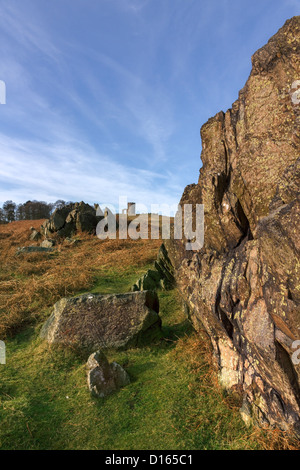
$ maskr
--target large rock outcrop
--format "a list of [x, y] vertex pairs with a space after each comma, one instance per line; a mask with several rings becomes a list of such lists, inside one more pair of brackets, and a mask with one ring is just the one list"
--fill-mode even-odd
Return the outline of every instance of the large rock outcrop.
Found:
[[169, 256], [176, 269], [177, 282], [189, 309], [191, 318], [196, 328], [205, 327], [213, 347], [213, 354], [220, 371], [220, 381], [226, 389], [238, 389], [243, 395], [242, 415], [246, 420], [279, 427], [284, 430], [293, 429], [300, 433], [300, 366], [292, 360], [294, 341], [300, 339], [300, 264], [299, 255], [300, 195], [299, 191], [300, 175], [300, 96], [300, 17], [294, 17], [286, 23], [268, 43], [253, 55], [251, 74], [238, 99], [226, 113], [220, 112], [201, 128], [203, 166], [200, 171], [199, 183], [190, 185], [184, 191], [180, 204], [204, 204], [205, 218], [205, 239], [203, 248], [196, 252], [185, 250], [185, 240], [171, 240], [167, 245]]
[[42, 328], [40, 335], [50, 343], [66, 346], [91, 353], [98, 349], [106, 349], [111, 348], [116, 349], [137, 346], [160, 336], [161, 320], [159, 316], [159, 302], [157, 294], [151, 291], [142, 291], [129, 293], [105, 295], [95, 294], [85, 294], [69, 298], [63, 298], [55, 304], [51, 315]]
[[73, 235], [78, 231], [84, 232], [95, 233], [97, 224], [103, 217], [96, 216], [96, 209], [88, 204], [83, 202], [69, 204], [61, 208], [57, 208], [53, 213], [50, 218], [43, 223], [41, 227], [41, 232], [46, 238], [50, 237], [54, 234], [60, 237], [69, 237]]

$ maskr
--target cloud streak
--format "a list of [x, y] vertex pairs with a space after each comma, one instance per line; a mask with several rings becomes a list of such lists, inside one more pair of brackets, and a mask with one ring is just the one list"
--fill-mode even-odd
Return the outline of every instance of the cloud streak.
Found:
[[[171, 197], [174, 192], [174, 179], [169, 186], [168, 176], [142, 169], [130, 169], [125, 166], [112, 161], [108, 156], [99, 154], [92, 148], [75, 141], [66, 145], [61, 144], [52, 146], [42, 142], [20, 141], [16, 142], [4, 135], [0, 135], [0, 151], [1, 157], [0, 180], [0, 200], [12, 199], [19, 203], [29, 199], [37, 199], [46, 200], [50, 202], [60, 198], [74, 201], [81, 193], [81, 199], [91, 203], [104, 201], [114, 203], [118, 202], [119, 194], [144, 204], [157, 203], [163, 201], [169, 204], [174, 204], [178, 201], [177, 197]], [[177, 188], [179, 198], [181, 188], [179, 184]], [[6, 185], [11, 185], [13, 189], [7, 190]], [[154, 181], [157, 186], [153, 192]]]
[[[0, 107], [0, 202], [9, 199], [19, 202], [32, 198], [52, 201], [59, 198], [97, 202], [102, 199], [114, 201], [121, 195], [145, 204], [166, 202], [172, 204], [178, 201], [185, 185], [195, 180], [200, 164], [200, 148], [199, 127], [211, 116], [234, 101], [249, 72], [251, 54], [285, 19], [295, 13], [299, 0], [252, 2], [244, 9], [238, 0], [202, 2], [140, 0], [91, 2], [89, 8], [84, 1], [74, 2], [70, 0], [45, 2], [42, 10], [40, 1], [0, 0], [0, 37], [1, 45], [0, 78], [7, 84], [7, 104]], [[273, 3], [279, 7], [270, 8]]]
[[[174, 204], [182, 189], [178, 184], [176, 197], [167, 194], [174, 192], [176, 178], [167, 177], [155, 171], [155, 162], [153, 158], [149, 169], [120, 163], [110, 155], [96, 150], [73, 120], [66, 119], [66, 115], [58, 105], [53, 109], [45, 96], [35, 89], [33, 77], [21, 62], [8, 55], [2, 62], [2, 70], [8, 79], [11, 89], [18, 89], [14, 102], [10, 102], [5, 111], [5, 119], [11, 120], [14, 126], [19, 123], [22, 133], [33, 134], [29, 137], [16, 139], [13, 133], [1, 133], [0, 154], [1, 159], [0, 178], [1, 183], [0, 202], [10, 198], [20, 203], [26, 199], [40, 199], [52, 201], [58, 198], [64, 198], [70, 200], [84, 199], [90, 202], [97, 202], [101, 199], [116, 201], [120, 193], [143, 203], [166, 201]], [[164, 159], [164, 143], [171, 132], [168, 118], [158, 118], [157, 111], [152, 107], [157, 95], [138, 77], [109, 57], [99, 54], [96, 60], [117, 75], [117, 79], [123, 81], [124, 105], [118, 105], [112, 101], [87, 64], [80, 78], [85, 81], [96, 102], [103, 105], [107, 114], [130, 131], [136, 133], [150, 145], [159, 160]], [[3, 10], [0, 25], [13, 40], [23, 44], [30, 55], [34, 49], [44, 54], [48, 59], [57, 63], [59, 58], [59, 69], [64, 70], [64, 56], [50, 39], [46, 31], [39, 26], [21, 21], [20, 12], [7, 5]], [[113, 140], [114, 138], [109, 131], [101, 114], [89, 106], [79, 92], [69, 83], [69, 88], [62, 78], [61, 82], [52, 84], [62, 97], [77, 109], [84, 118], [89, 120]], [[67, 76], [73, 73], [69, 68]], [[80, 75], [80, 66], [76, 71]], [[115, 148], [119, 146], [115, 140]]]

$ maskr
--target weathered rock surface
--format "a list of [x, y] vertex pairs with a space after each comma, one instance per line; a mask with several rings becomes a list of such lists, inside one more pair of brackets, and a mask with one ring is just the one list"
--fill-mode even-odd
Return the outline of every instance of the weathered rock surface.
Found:
[[75, 245], [75, 246], [79, 244], [80, 244], [81, 240], [77, 238], [73, 238], [67, 237], [63, 241], [69, 245]]
[[88, 204], [82, 202], [78, 203], [70, 204], [55, 210], [49, 219], [44, 222], [41, 227], [41, 231], [46, 238], [50, 236], [54, 233], [59, 237], [70, 237], [78, 231], [93, 233], [95, 233], [97, 224], [102, 217], [96, 216], [96, 209]]
[[53, 248], [51, 247], [55, 246], [55, 240], [49, 239], [45, 239], [41, 242], [40, 246], [46, 248]]
[[150, 269], [133, 285], [132, 289], [133, 291], [148, 290], [153, 290], [160, 289], [168, 290], [173, 288], [175, 284], [174, 269], [170, 260], [166, 249], [163, 243], [159, 250], [158, 254], [157, 259], [154, 264], [154, 269]]
[[152, 340], [160, 335], [161, 320], [158, 314], [159, 310], [159, 301], [156, 293], [151, 291], [145, 291], [122, 294], [103, 295], [95, 294], [86, 294], [71, 298], [63, 298], [55, 304], [53, 312], [41, 330], [41, 336], [50, 342], [93, 352], [98, 349], [115, 348], [125, 348], [131, 346], [136, 346]]
[[17, 255], [27, 253], [46, 253], [53, 252], [56, 250], [52, 247], [33, 246], [24, 246], [26, 247], [21, 247], [17, 248], [16, 253]]
[[39, 241], [41, 238], [42, 237], [40, 232], [35, 229], [32, 226], [31, 231], [31, 233], [29, 237], [30, 240], [33, 241]]
[[86, 367], [87, 369], [87, 380], [89, 389], [93, 396], [103, 398], [117, 390], [129, 384], [130, 380], [129, 376], [125, 370], [116, 362], [109, 363], [103, 351], [100, 350], [90, 355], [88, 359]]
[[160, 275], [157, 271], [153, 269], [149, 269], [143, 276], [136, 281], [132, 288], [132, 291], [154, 290], [155, 290], [161, 287], [161, 279]]
[[296, 430], [300, 435], [300, 366], [292, 362], [293, 342], [300, 338], [300, 239], [299, 235], [300, 215], [300, 103], [297, 90], [300, 86], [300, 17], [294, 17], [286, 23], [271, 40], [252, 57], [253, 67], [249, 78], [238, 99], [226, 113], [220, 112], [201, 128], [203, 162], [198, 183], [186, 187], [180, 204], [205, 204], [205, 244], [198, 252], [185, 251], [185, 241], [171, 240], [167, 245], [169, 257], [176, 268], [177, 283], [188, 306], [191, 318], [196, 328], [204, 326], [211, 339], [214, 356], [220, 372], [220, 379], [225, 388], [240, 390], [243, 395], [243, 415], [246, 420]]

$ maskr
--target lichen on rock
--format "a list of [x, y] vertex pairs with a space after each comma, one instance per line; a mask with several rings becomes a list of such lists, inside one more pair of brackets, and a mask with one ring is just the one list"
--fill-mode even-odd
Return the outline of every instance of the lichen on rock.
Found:
[[90, 355], [86, 364], [88, 388], [93, 396], [99, 398], [103, 398], [107, 396], [130, 383], [130, 378], [126, 371], [116, 362], [109, 363], [103, 351], [99, 350]]
[[290, 19], [252, 58], [252, 71], [244, 88], [240, 91], [238, 99], [226, 113], [220, 112], [201, 127], [202, 147], [201, 159], [203, 163], [198, 184], [189, 185], [184, 191], [180, 204], [205, 204], [205, 244], [198, 252], [185, 251], [185, 240], [171, 240], [166, 243], [168, 255], [176, 269], [176, 281], [189, 310], [195, 328], [204, 327], [210, 336], [221, 383], [228, 389], [239, 388], [243, 395], [242, 415], [245, 420], [295, 431], [300, 435], [300, 365], [292, 362], [292, 342], [300, 338], [300, 239], [299, 235], [300, 213], [300, 105], [294, 94], [296, 89], [295, 84], [300, 78], [300, 16]]
[[140, 291], [121, 294], [115, 294], [105, 295], [88, 293], [68, 298], [62, 298], [54, 305], [52, 313], [41, 329], [40, 335], [50, 343], [72, 348], [90, 353], [98, 349], [123, 349], [129, 347], [141, 345], [161, 337], [161, 319], [159, 315], [159, 300], [155, 291]]

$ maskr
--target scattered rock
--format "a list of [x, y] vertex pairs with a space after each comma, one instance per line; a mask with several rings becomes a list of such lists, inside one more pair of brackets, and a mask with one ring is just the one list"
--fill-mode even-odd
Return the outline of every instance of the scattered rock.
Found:
[[54, 248], [50, 248], [39, 246], [24, 246], [26, 247], [21, 247], [17, 248], [16, 253], [18, 255], [24, 253], [35, 253], [33, 252], [42, 253], [46, 253], [53, 252], [54, 250]]
[[127, 385], [130, 383], [130, 378], [126, 371], [116, 362], [109, 363], [103, 352], [100, 350], [91, 354], [87, 362], [86, 369], [87, 367], [87, 380], [89, 389], [93, 396], [102, 398]]
[[160, 276], [160, 284], [163, 289], [168, 290], [174, 288], [175, 284], [175, 274], [174, 267], [171, 262], [170, 258], [169, 258], [167, 250], [164, 244], [162, 244], [159, 250], [158, 254], [157, 259], [154, 264], [156, 269]]
[[73, 238], [67, 237], [65, 238], [65, 242], [69, 244], [70, 245], [78, 245], [81, 241], [81, 240], [77, 238]]
[[300, 76], [300, 16], [287, 21], [274, 37], [252, 57], [253, 67], [249, 78], [238, 99], [226, 113], [220, 112], [201, 128], [202, 146], [201, 159], [203, 163], [198, 183], [187, 186], [179, 204], [205, 204], [205, 240], [203, 248], [196, 252], [185, 250], [186, 240], [173, 240], [166, 242], [169, 256], [176, 269], [176, 282], [189, 308], [190, 316], [196, 329], [205, 328], [210, 336], [222, 385], [229, 389], [241, 389], [243, 396], [242, 415], [248, 424], [250, 419], [260, 424], [279, 427], [284, 430], [294, 429], [300, 436], [300, 366], [292, 361], [292, 344], [300, 336], [300, 275], [299, 264], [300, 242], [299, 234], [300, 216], [300, 148], [299, 144], [300, 112], [299, 100], [292, 99], [295, 93], [295, 82]]
[[166, 249], [163, 243], [159, 251], [157, 259], [154, 265], [154, 269], [149, 270], [133, 285], [132, 289], [133, 291], [154, 290], [161, 288], [165, 290], [168, 290], [173, 288], [175, 284], [174, 269], [170, 260]]
[[161, 320], [159, 316], [159, 301], [156, 293], [151, 291], [144, 291], [121, 294], [104, 295], [94, 294], [86, 294], [70, 298], [63, 298], [55, 304], [53, 312], [41, 330], [41, 337], [45, 338], [50, 343], [60, 344], [91, 352], [98, 349], [115, 348], [125, 348], [131, 346], [137, 346], [160, 336]]
[[160, 283], [161, 279], [160, 275], [157, 270], [150, 269], [136, 282], [132, 288], [133, 291], [154, 290], [155, 290], [160, 287]]
[[32, 241], [39, 241], [41, 238], [42, 237], [40, 232], [35, 229], [33, 229], [33, 227], [30, 228], [34, 230], [32, 230], [30, 235], [29, 238]]
[[40, 245], [41, 247], [48, 248], [53, 248], [51, 247], [55, 246], [55, 240], [49, 239], [45, 239], [45, 241], [44, 239]]

